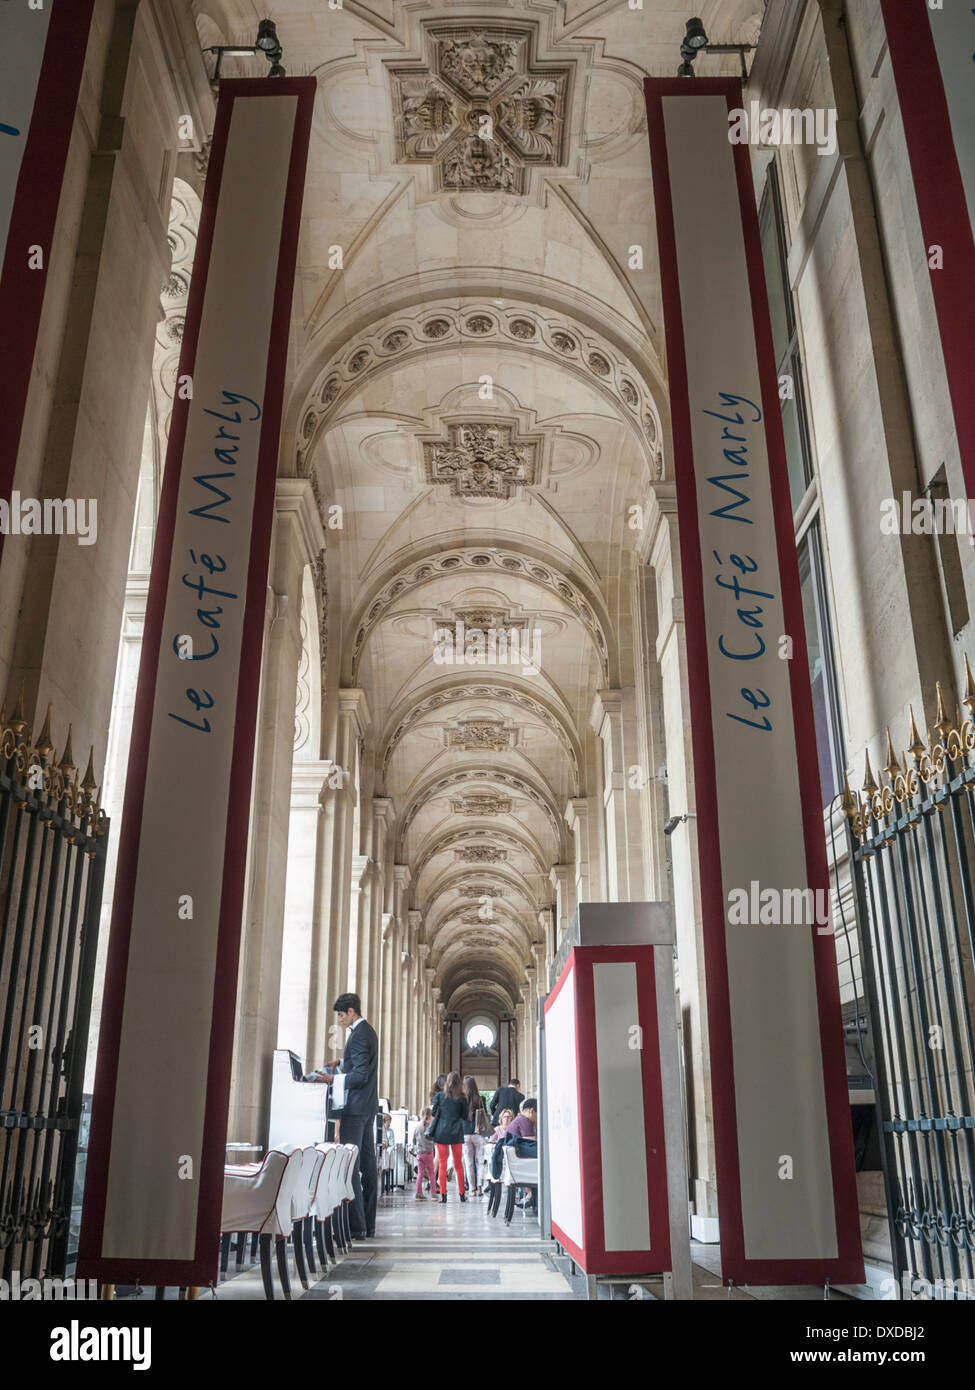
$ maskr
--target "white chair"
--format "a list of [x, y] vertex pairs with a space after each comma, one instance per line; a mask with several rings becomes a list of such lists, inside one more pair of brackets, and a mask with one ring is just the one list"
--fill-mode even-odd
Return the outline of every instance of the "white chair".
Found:
[[263, 1280], [266, 1298], [274, 1300], [270, 1258], [272, 1241], [276, 1248], [279, 1273], [285, 1298], [292, 1298], [287, 1261], [287, 1238], [293, 1229], [291, 1213], [295, 1190], [301, 1182], [304, 1164], [304, 1152], [294, 1146], [284, 1145], [267, 1153], [261, 1163], [225, 1166], [221, 1228], [228, 1253], [230, 1234], [253, 1233], [258, 1239]]
[[312, 1215], [314, 1220], [316, 1245], [324, 1268], [328, 1270], [328, 1261], [337, 1262], [336, 1245], [341, 1246], [337, 1223], [333, 1223], [333, 1215], [341, 1201], [339, 1170], [343, 1157], [340, 1146], [335, 1143], [321, 1143], [316, 1146], [322, 1157]]
[[349, 1209], [355, 1198], [353, 1175], [359, 1153], [358, 1146], [344, 1143], [341, 1147], [345, 1156], [345, 1162], [341, 1171], [342, 1178], [341, 1203], [338, 1210], [346, 1250], [352, 1247], [352, 1236]]
[[306, 1291], [309, 1287], [308, 1272], [317, 1273], [312, 1236], [312, 1210], [315, 1202], [319, 1175], [325, 1156], [313, 1145], [302, 1149], [302, 1164], [300, 1181], [295, 1188], [292, 1200], [292, 1240], [299, 1279]]
[[533, 1200], [537, 1200], [538, 1170], [538, 1158], [519, 1158], [511, 1145], [503, 1149], [503, 1166], [501, 1184], [506, 1193], [505, 1224], [510, 1224], [515, 1209], [516, 1191], [518, 1186], [528, 1187], [532, 1189]]

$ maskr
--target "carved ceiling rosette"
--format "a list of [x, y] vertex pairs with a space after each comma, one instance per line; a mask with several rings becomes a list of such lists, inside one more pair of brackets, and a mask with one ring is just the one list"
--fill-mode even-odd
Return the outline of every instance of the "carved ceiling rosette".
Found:
[[455, 859], [460, 862], [471, 863], [497, 863], [507, 861], [507, 851], [490, 845], [477, 845], [455, 849]]
[[510, 813], [512, 804], [510, 798], [487, 793], [478, 795], [477, 794], [450, 801], [453, 813], [467, 815], [506, 815]]
[[498, 752], [508, 750], [514, 746], [516, 731], [500, 721], [480, 720], [459, 721], [455, 726], [444, 729], [445, 746], [466, 751], [483, 750]]
[[538, 440], [518, 438], [514, 423], [457, 422], [447, 425], [447, 442], [426, 441], [422, 444], [428, 482], [450, 484], [452, 496], [464, 499], [479, 498], [505, 499], [513, 495], [515, 486], [532, 486], [538, 478]]
[[565, 163], [564, 141], [571, 69], [533, 66], [534, 28], [488, 25], [475, 28], [461, 24], [427, 29], [428, 61], [426, 68], [390, 68], [397, 123], [397, 158], [402, 162], [423, 162], [433, 164], [439, 189], [446, 191], [488, 191], [522, 195], [526, 186], [526, 165], [560, 166]]

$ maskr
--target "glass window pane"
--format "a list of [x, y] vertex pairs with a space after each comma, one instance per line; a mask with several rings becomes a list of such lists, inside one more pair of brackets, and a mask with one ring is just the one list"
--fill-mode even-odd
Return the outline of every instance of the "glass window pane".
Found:
[[788, 314], [786, 304], [786, 283], [780, 255], [775, 203], [769, 186], [761, 220], [761, 236], [776, 362], [780, 364], [788, 347], [790, 338]]
[[798, 555], [807, 649], [810, 672], [815, 731], [823, 804], [827, 805], [839, 791], [832, 736], [833, 724], [831, 709], [832, 689], [826, 664], [828, 657], [823, 641], [823, 621], [825, 617], [823, 599], [812, 559], [810, 547], [816, 533], [812, 528], [800, 545]]
[[[809, 480], [807, 474], [805, 457], [802, 445], [801, 425], [798, 399], [794, 396], [782, 402], [783, 427], [792, 507], [794, 513], [805, 493]], [[795, 376], [793, 376], [794, 389], [795, 391]]]

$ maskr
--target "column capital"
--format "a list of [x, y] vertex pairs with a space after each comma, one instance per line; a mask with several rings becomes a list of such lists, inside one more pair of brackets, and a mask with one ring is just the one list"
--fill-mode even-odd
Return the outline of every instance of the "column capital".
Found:
[[596, 692], [593, 701], [590, 713], [590, 723], [596, 734], [600, 734], [605, 719], [611, 715], [622, 713], [623, 693], [622, 689], [604, 689]]
[[[422, 922], [422, 913], [418, 910], [408, 910], [408, 919], [411, 931], [417, 931], [421, 928]], [[429, 951], [429, 945], [425, 948]]]
[[310, 807], [323, 804], [326, 794], [329, 790], [328, 779], [335, 767], [331, 759], [298, 761], [293, 764], [291, 783], [291, 803], [293, 807]]
[[326, 548], [326, 538], [311, 483], [307, 478], [285, 477], [278, 476], [275, 487], [275, 517], [289, 519], [294, 526], [299, 545], [299, 552], [306, 563], [313, 563], [320, 552]]
[[[571, 798], [567, 803], [564, 814], [564, 818], [570, 830], [575, 830], [577, 825], [583, 826], [588, 822], [589, 806], [586, 798]], [[557, 866], [561, 868], [566, 867], [570, 873], [573, 866]]]
[[426, 968], [426, 961], [430, 954], [431, 946], [427, 943], [421, 943], [416, 947], [416, 952], [420, 965], [421, 970]]
[[374, 820], [385, 822], [387, 824], [391, 822], [395, 815], [395, 811], [393, 799], [389, 797], [373, 797], [372, 802]]
[[351, 863], [352, 875], [352, 890], [355, 892], [359, 891], [373, 863], [370, 857], [366, 855], [353, 855]]
[[384, 912], [381, 915], [382, 937], [383, 944], [386, 944], [392, 940], [395, 935], [396, 929], [396, 918], [392, 913]]
[[643, 564], [653, 564], [652, 556], [658, 541], [658, 533], [661, 527], [667, 525], [669, 518], [676, 526], [677, 510], [676, 483], [672, 481], [661, 480], [650, 484], [644, 503], [644, 525], [637, 539], [635, 549]]
[[338, 692], [339, 712], [341, 717], [354, 720], [358, 737], [363, 737], [371, 722], [371, 717], [365, 692], [359, 688], [341, 688]]

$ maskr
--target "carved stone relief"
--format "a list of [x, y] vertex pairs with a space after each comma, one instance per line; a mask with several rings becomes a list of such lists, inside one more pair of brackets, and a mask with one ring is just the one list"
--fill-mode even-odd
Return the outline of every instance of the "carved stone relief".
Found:
[[390, 67], [397, 132], [398, 161], [433, 164], [438, 187], [445, 191], [481, 190], [519, 195], [525, 191], [528, 165], [556, 167], [565, 164], [564, 143], [571, 69], [533, 66], [532, 48], [535, 33], [530, 27], [453, 25], [427, 29], [427, 67]]
[[463, 498], [509, 498], [517, 485], [531, 485], [536, 481], [538, 441], [517, 439], [515, 425], [480, 422], [449, 423], [446, 443], [424, 442], [423, 451], [428, 482], [450, 484], [452, 496]]
[[455, 725], [444, 730], [445, 746], [470, 751], [474, 750], [505, 751], [513, 747], [517, 737], [517, 730], [506, 725], [501, 721], [477, 720], [460, 721]]

